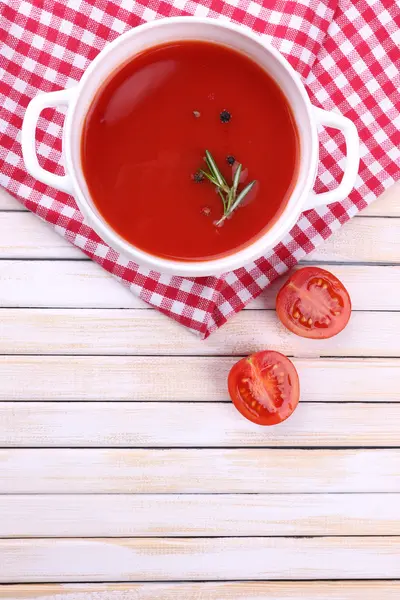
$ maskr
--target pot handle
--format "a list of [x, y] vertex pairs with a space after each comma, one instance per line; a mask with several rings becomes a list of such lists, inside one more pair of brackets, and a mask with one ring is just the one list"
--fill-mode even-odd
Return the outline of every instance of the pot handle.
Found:
[[311, 209], [327, 205], [334, 202], [341, 201], [349, 195], [354, 186], [358, 174], [360, 153], [359, 146], [359, 137], [356, 127], [352, 121], [343, 115], [332, 112], [326, 111], [317, 107], [313, 107], [315, 117], [318, 124], [340, 130], [343, 134], [345, 138], [346, 150], [346, 163], [342, 180], [336, 189], [318, 194], [312, 192], [307, 201], [304, 210]]
[[72, 195], [73, 189], [72, 182], [68, 174], [62, 176], [51, 173], [40, 166], [36, 152], [36, 128], [39, 117], [43, 109], [49, 107], [56, 107], [62, 105], [68, 106], [75, 92], [75, 88], [40, 94], [31, 100], [26, 110], [23, 121], [21, 135], [21, 141], [22, 153], [26, 168], [31, 175], [40, 181], [52, 187]]

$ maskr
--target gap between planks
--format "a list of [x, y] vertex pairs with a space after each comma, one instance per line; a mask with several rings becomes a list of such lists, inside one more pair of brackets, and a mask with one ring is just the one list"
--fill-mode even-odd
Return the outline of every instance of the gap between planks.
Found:
[[0, 538], [128, 537], [233, 536], [370, 536], [400, 535], [400, 494], [292, 494], [190, 495], [122, 495], [0, 495], [0, 514], [7, 517], [0, 520]]
[[325, 582], [321, 581], [307, 582], [297, 581], [295, 582], [220, 582], [208, 583], [165, 583], [159, 584], [149, 583], [127, 584], [110, 583], [104, 584], [41, 584], [0, 586], [0, 599], [5, 600], [284, 600], [398, 600], [400, 596], [400, 581], [345, 581]]
[[400, 404], [326, 403], [313, 403], [301, 402], [295, 412], [288, 420], [276, 427], [260, 427], [241, 417], [232, 403], [137, 403], [115, 402], [111, 403], [11, 403], [0, 403], [0, 447], [7, 448], [18, 447], [22, 448], [101, 447], [125, 448], [256, 447], [311, 447], [399, 447], [400, 415]]

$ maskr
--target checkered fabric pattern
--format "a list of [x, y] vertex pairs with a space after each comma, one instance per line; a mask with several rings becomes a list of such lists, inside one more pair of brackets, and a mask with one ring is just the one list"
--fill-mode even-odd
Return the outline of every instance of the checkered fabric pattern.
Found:
[[[0, 6], [0, 184], [65, 237], [127, 285], [134, 294], [203, 337], [207, 336], [259, 294], [269, 283], [296, 263], [400, 177], [400, 4], [395, 0], [66, 0], [4, 0]], [[271, 253], [248, 266], [219, 278], [213, 277], [194, 279], [167, 276], [143, 268], [125, 259], [107, 245], [86, 225], [72, 197], [47, 187], [27, 174], [21, 156], [20, 133], [24, 112], [31, 98], [37, 94], [72, 86], [79, 80], [87, 66], [107, 43], [132, 27], [157, 18], [177, 15], [207, 16], [236, 22], [252, 29], [283, 53], [302, 77], [313, 103], [326, 109], [338, 111], [354, 120], [361, 139], [361, 162], [356, 188], [344, 202], [304, 213], [294, 228]], [[61, 175], [61, 135], [63, 116], [48, 108], [39, 120], [37, 138], [39, 160], [43, 167]], [[323, 130], [320, 139], [321, 162], [315, 190], [319, 192], [334, 188], [340, 179], [344, 162], [344, 148], [342, 135]]]

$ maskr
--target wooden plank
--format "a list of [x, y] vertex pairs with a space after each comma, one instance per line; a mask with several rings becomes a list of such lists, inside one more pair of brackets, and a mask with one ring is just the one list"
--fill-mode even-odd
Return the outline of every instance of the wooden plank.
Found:
[[[123, 308], [151, 308], [148, 304], [135, 297], [128, 289], [98, 265], [90, 261], [12, 261], [2, 260], [0, 264], [0, 277], [2, 285], [0, 291], [0, 307]], [[332, 271], [344, 284], [350, 293], [354, 310], [398, 310], [400, 291], [400, 266], [336, 265], [326, 265], [327, 269]], [[277, 280], [262, 294], [247, 306], [251, 310], [274, 309], [276, 302], [276, 294], [288, 277], [284, 276]]]
[[381, 216], [400, 217], [400, 183], [397, 183], [388, 189], [375, 201], [360, 213], [364, 216], [366, 215], [371, 216]]
[[307, 450], [295, 449], [139, 449], [0, 449], [1, 476], [0, 481], [0, 494], [39, 493], [172, 493], [329, 493], [337, 492], [358, 493], [400, 493], [400, 450], [324, 449]]
[[0, 403], [0, 447], [117, 447], [122, 448], [165, 447], [305, 447], [400, 447], [400, 404], [363, 404], [313, 403], [301, 402], [292, 417], [277, 427], [260, 427], [241, 417], [231, 403], [117, 403]]
[[0, 354], [20, 354], [153, 355], [242, 355], [268, 348], [299, 357], [340, 356], [360, 356], [397, 357], [399, 353], [398, 332], [400, 328], [400, 312], [354, 312], [347, 328], [340, 334], [333, 338], [325, 340], [310, 340], [293, 335], [278, 321], [275, 311], [243, 311], [205, 341], [200, 341], [198, 337], [175, 322], [156, 311], [146, 311], [146, 318], [141, 310], [92, 309], [0, 309]]
[[389, 263], [398, 264], [400, 260], [399, 248], [400, 244], [399, 234], [400, 222], [396, 219], [359, 217], [350, 221], [332, 235], [329, 239], [310, 254], [304, 258], [305, 262], [321, 261], [326, 262], [354, 262]]
[[0, 540], [1, 582], [64, 582], [127, 581], [148, 580], [152, 581], [240, 579], [271, 580], [321, 579], [400, 578], [400, 537], [382, 537], [264, 538], [254, 538], [168, 538], [160, 539], [144, 538], [66, 539]]
[[305, 536], [400, 535], [400, 494], [334, 494], [299, 494], [181, 495], [8, 495], [0, 496], [0, 514], [8, 516], [0, 521], [0, 538], [52, 537], [106, 537], [255, 536]]
[[41, 584], [0, 586], [0, 599], [5, 600], [284, 600], [398, 600], [400, 593], [400, 581], [339, 581], [331, 582], [323, 581], [313, 582], [297, 581], [295, 582], [241, 582], [181, 583], [96, 584]]
[[4, 189], [0, 186], [0, 211], [7, 210], [11, 210], [26, 211], [26, 210], [22, 203], [13, 197]]
[[149, 305], [139, 299], [107, 271], [92, 261], [44, 261], [2, 260], [0, 264], [0, 278], [1, 282], [0, 299], [0, 307], [47, 307], [94, 308], [150, 308]]
[[50, 225], [41, 221], [35, 214], [28, 212], [0, 212], [0, 256], [4, 259], [64, 258], [85, 258], [84, 254], [52, 229]]
[[[350, 221], [310, 255], [304, 259], [308, 262], [320, 261], [329, 262], [378, 262], [394, 264], [400, 264], [400, 241], [399, 232], [400, 224], [399, 219], [360, 217]], [[85, 258], [84, 254], [53, 230], [51, 226], [40, 221], [35, 214], [25, 212], [2, 212], [0, 216], [0, 251], [3, 259], [27, 258], [29, 259]]]
[[[192, 402], [229, 401], [227, 389], [227, 375], [238, 357], [179, 357], [69, 356], [0, 356], [0, 401], [9, 401], [188, 401]], [[344, 401], [359, 402], [400, 402], [400, 359], [293, 359], [300, 377], [302, 399], [308, 402], [340, 402]]]

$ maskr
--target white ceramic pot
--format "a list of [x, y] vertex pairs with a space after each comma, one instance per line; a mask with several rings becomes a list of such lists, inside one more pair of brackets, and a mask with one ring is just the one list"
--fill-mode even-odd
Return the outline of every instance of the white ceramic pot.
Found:
[[[287, 61], [278, 51], [262, 42], [260, 38], [245, 28], [209, 19], [200, 19], [192, 17], [179, 17], [159, 20], [140, 26], [126, 33], [108, 45], [91, 64], [76, 87], [60, 91], [38, 95], [30, 102], [25, 115], [22, 130], [22, 152], [27, 169], [34, 177], [48, 185], [73, 195], [88, 224], [112, 247], [136, 263], [160, 272], [185, 276], [200, 276], [223, 273], [242, 266], [267, 253], [285, 236], [296, 222], [302, 211], [342, 200], [347, 197], [354, 185], [358, 173], [359, 157], [359, 142], [356, 127], [350, 120], [336, 113], [328, 112], [312, 106], [300, 78]], [[136, 54], [150, 47], [177, 40], [199, 40], [210, 41], [231, 47], [245, 54], [263, 67], [282, 89], [293, 112], [300, 138], [300, 161], [297, 181], [285, 208], [276, 223], [255, 241], [239, 251], [215, 260], [192, 262], [167, 260], [142, 251], [119, 236], [103, 218], [92, 201], [82, 172], [81, 159], [81, 134], [86, 114], [99, 88], [112, 73]], [[39, 165], [35, 149], [35, 132], [38, 118], [43, 108], [61, 106], [68, 106], [63, 135], [63, 151], [66, 176], [59, 176], [46, 171]], [[334, 190], [317, 195], [312, 192], [318, 166], [318, 124], [335, 128], [343, 132], [346, 141], [347, 155], [345, 171], [340, 185]]]

